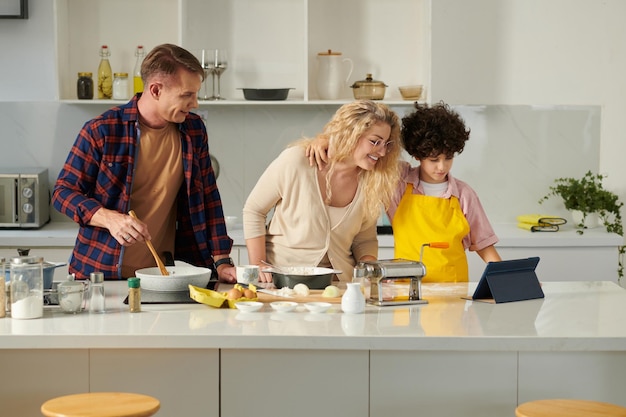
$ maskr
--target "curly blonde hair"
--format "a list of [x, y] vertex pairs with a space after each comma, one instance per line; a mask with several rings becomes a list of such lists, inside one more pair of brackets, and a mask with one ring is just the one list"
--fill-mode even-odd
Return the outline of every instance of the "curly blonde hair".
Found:
[[[365, 194], [366, 210], [371, 219], [380, 217], [382, 208], [387, 209], [390, 203], [393, 192], [399, 180], [398, 163], [402, 148], [400, 140], [400, 124], [399, 117], [385, 104], [368, 100], [358, 100], [347, 104], [339, 108], [331, 119], [317, 136], [328, 140], [329, 168], [326, 175], [327, 201], [331, 198], [330, 180], [333, 174], [336, 163], [344, 160], [352, 156], [363, 134], [379, 122], [389, 125], [391, 129], [389, 140], [393, 145], [388, 148], [385, 156], [378, 160], [373, 170], [360, 170], [359, 175], [359, 181]], [[310, 139], [300, 142], [302, 146], [306, 146]]]

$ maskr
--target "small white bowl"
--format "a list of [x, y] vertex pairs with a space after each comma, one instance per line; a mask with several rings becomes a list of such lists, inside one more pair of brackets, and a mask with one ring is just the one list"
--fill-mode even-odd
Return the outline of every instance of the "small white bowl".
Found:
[[304, 304], [308, 311], [312, 313], [323, 313], [327, 311], [331, 306], [331, 304], [326, 302], [309, 302]]
[[272, 302], [270, 305], [273, 309], [279, 312], [288, 312], [292, 311], [297, 307], [298, 303], [294, 302], [286, 301], [275, 301], [277, 302]]
[[263, 304], [262, 302], [252, 301], [242, 301], [240, 302], [236, 302], [235, 304], [236, 308], [243, 312], [254, 312], [259, 310], [262, 308]]

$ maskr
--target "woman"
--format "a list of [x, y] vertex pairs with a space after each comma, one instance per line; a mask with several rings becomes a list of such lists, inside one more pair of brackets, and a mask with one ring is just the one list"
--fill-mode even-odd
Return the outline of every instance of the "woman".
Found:
[[[264, 261], [283, 266], [313, 266], [330, 267], [340, 270], [339, 279], [343, 281], [351, 280], [353, 268], [357, 261], [376, 260], [378, 249], [376, 223], [382, 207], [387, 208], [390, 204], [393, 187], [398, 181], [398, 161], [401, 150], [399, 143], [400, 126], [398, 116], [385, 105], [371, 101], [360, 100], [343, 105], [317, 136], [328, 140], [328, 162], [321, 171], [310, 165], [304, 151], [312, 139], [303, 139], [285, 150], [269, 165], [248, 197], [243, 210], [244, 231], [250, 262], [259, 265]], [[271, 275], [263, 272], [259, 278], [259, 282], [271, 282]], [[268, 215], [273, 209], [271, 219], [266, 227]]]

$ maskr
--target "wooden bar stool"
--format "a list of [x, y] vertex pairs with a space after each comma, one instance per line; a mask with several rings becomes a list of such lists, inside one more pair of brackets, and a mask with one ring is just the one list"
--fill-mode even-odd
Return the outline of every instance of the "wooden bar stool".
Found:
[[516, 417], [610, 417], [626, 417], [626, 408], [616, 405], [608, 403], [592, 401], [567, 399], [547, 399], [543, 400], [532, 401], [521, 404], [516, 408], [515, 413]]
[[42, 414], [47, 417], [145, 417], [152, 416], [160, 409], [160, 401], [150, 396], [132, 393], [114, 392], [94, 392], [63, 396], [51, 399], [45, 402], [41, 407]]

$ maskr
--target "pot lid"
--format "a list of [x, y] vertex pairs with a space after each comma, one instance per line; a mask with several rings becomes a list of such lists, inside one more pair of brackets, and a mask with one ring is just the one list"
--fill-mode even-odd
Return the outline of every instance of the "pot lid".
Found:
[[338, 56], [343, 54], [341, 52], [333, 51], [330, 49], [326, 50], [328, 51], [318, 53], [318, 56]]
[[367, 72], [365, 80], [361, 80], [354, 82], [354, 84], [350, 87], [352, 88], [367, 87], [387, 87], [385, 83], [381, 81], [375, 80], [372, 78], [372, 74]]

